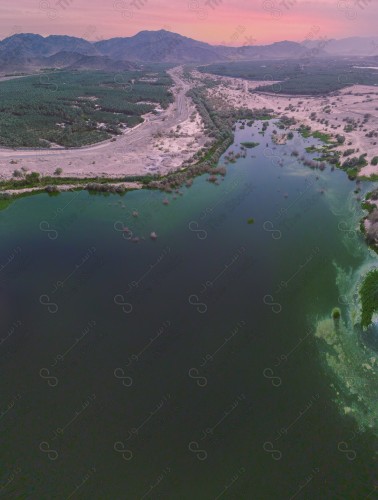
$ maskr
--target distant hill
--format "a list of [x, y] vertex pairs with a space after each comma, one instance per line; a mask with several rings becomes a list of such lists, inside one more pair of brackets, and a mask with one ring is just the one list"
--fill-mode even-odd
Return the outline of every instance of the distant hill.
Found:
[[115, 59], [145, 62], [199, 62], [204, 63], [222, 60], [222, 55], [218, 53], [217, 47], [182, 36], [178, 34], [169, 32], [164, 30], [158, 31], [143, 31], [132, 37], [126, 38], [115, 38], [108, 40], [96, 42], [95, 45], [99, 52]]
[[68, 36], [52, 35], [45, 38], [39, 35], [33, 34], [17, 34], [0, 41], [0, 51], [4, 51], [15, 50], [15, 49], [28, 51], [35, 56], [50, 56], [62, 51], [76, 52], [85, 55], [96, 55], [96, 49], [93, 44], [81, 38], [72, 37]]
[[[238, 48], [230, 47], [218, 47], [218, 53], [223, 55], [223, 59], [235, 60], [252, 60], [259, 59], [263, 60], [276, 59], [286, 59], [306, 57], [309, 53], [309, 49], [303, 45], [295, 42], [287, 41], [283, 41], [281, 42], [277, 42], [270, 45], [260, 46], [243, 46]], [[318, 56], [324, 56], [327, 54], [323, 51], [319, 51]]]
[[102, 56], [96, 55], [92, 56], [88, 56], [72, 52], [61, 51], [54, 55], [43, 59], [44, 67], [60, 69], [91, 70], [115, 71], [117, 72], [135, 69], [139, 67], [137, 64], [126, 61], [116, 61], [106, 56]]
[[333, 39], [302, 42], [304, 46], [311, 49], [318, 47], [322, 47], [326, 53], [332, 56], [361, 56], [366, 57], [378, 55], [378, 37], [351, 37], [343, 39], [337, 40]]
[[32, 51], [21, 47], [14, 46], [14, 47], [4, 49], [0, 47], [0, 72], [2, 73], [22, 71], [31, 71], [39, 67], [43, 66], [43, 57], [34, 55]]
[[54, 35], [45, 38], [39, 35], [31, 34], [19, 34], [7, 38], [0, 42], [0, 73], [6, 73], [24, 71], [34, 71], [42, 68], [93, 69], [111, 71], [121, 71], [135, 68], [137, 65], [124, 61], [118, 61], [110, 58], [99, 53], [94, 44], [83, 39], [74, 37]]
[[283, 41], [265, 45], [248, 45], [240, 47], [215, 46], [164, 30], [157, 31], [143, 31], [133, 36], [117, 38], [95, 42], [91, 42], [77, 37], [54, 35], [45, 37], [35, 34], [17, 34], [0, 41], [0, 72], [4, 74], [13, 71], [31, 71], [46, 67], [85, 69], [121, 70], [135, 67], [136, 63], [158, 62], [163, 63], [190, 63], [205, 64], [232, 61], [296, 59], [309, 57], [346, 56], [373, 56], [378, 54], [378, 37], [356, 37], [339, 40], [316, 40], [300, 43], [289, 41]]
[[[53, 67], [66, 67], [76, 62], [78, 56], [83, 57], [83, 55], [93, 55], [97, 53], [93, 44], [83, 39], [67, 36], [49, 36], [45, 38], [39, 35], [33, 34], [17, 34], [0, 41], [0, 73], [6, 73], [20, 71], [31, 71], [50, 66]], [[57, 55], [60, 60], [60, 64], [50, 64], [49, 57]], [[62, 51], [66, 51], [66, 55], [62, 55]], [[68, 52], [72, 55], [68, 56]]]
[[201, 42], [173, 33], [163, 30], [154, 32], [143, 31], [132, 37], [126, 38], [118, 38], [97, 42], [95, 45], [99, 52], [120, 60], [124, 59], [142, 62], [172, 62], [176, 63], [185, 62], [207, 63], [231, 60], [242, 60], [278, 58], [288, 58], [305, 56], [309, 50], [300, 43], [285, 41], [263, 46], [248, 46], [238, 47], [216, 46]]
[[109, 57], [105, 56], [80, 56], [77, 60], [70, 65], [65, 67], [68, 69], [83, 70], [98, 70], [119, 72], [120, 71], [125, 71], [138, 68], [137, 64], [126, 61], [118, 61], [114, 60]]

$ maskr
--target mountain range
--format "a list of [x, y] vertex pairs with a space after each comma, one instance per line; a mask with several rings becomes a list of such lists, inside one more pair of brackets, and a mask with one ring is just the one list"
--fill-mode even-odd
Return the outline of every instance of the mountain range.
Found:
[[42, 68], [95, 69], [118, 71], [136, 68], [139, 64], [151, 62], [204, 64], [223, 61], [261, 60], [318, 57], [374, 56], [378, 54], [378, 37], [362, 38], [355, 37], [338, 40], [320, 40], [306, 41], [302, 43], [287, 41], [278, 42], [267, 45], [247, 45], [240, 47], [231, 47], [220, 45], [212, 45], [164, 30], [157, 31], [143, 31], [133, 36], [91, 42], [84, 39], [70, 36], [52, 35], [45, 37], [35, 34], [16, 34], [4, 39], [0, 43], [0, 74], [19, 71], [30, 71]]

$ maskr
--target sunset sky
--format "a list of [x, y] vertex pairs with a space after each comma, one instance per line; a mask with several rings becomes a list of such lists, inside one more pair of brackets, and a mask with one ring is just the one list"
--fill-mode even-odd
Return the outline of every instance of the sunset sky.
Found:
[[15, 33], [25, 32], [38, 33], [43, 35], [56, 34], [65, 34], [82, 37], [93, 40], [122, 36], [130, 36], [142, 30], [167, 29], [193, 38], [211, 43], [223, 43], [229, 45], [243, 45], [262, 44], [282, 40], [290, 40], [299, 41], [323, 37], [332, 38], [339, 38], [351, 36], [375, 36], [378, 16], [378, 0], [320, 0], [316, 1], [298, 0], [122, 0], [16, 0], [1, 0], [0, 11], [0, 40]]

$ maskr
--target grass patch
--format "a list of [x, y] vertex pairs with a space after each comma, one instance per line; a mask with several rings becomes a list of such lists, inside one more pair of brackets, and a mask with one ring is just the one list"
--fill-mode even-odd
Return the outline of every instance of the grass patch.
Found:
[[1, 198], [0, 196], [0, 211], [4, 210], [10, 206], [12, 204], [13, 200], [12, 198]]
[[331, 136], [328, 134], [317, 131], [314, 131], [311, 135], [313, 136], [311, 137], [318, 139], [324, 143], [326, 144], [330, 144], [332, 142], [331, 140]]

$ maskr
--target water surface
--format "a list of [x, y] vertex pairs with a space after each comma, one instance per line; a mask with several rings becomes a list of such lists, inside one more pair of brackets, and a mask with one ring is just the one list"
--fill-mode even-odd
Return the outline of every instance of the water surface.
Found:
[[[269, 139], [272, 128], [262, 137], [260, 124], [237, 131], [234, 152], [243, 140], [259, 141], [260, 145], [228, 168], [227, 176], [217, 186], [207, 182], [207, 176], [196, 179], [192, 187], [168, 195], [154, 191], [131, 192], [123, 197], [70, 193], [51, 197], [45, 194], [20, 199], [0, 214], [1, 267], [0, 278], [1, 379], [2, 485], [4, 498], [170, 498], [174, 499], [255, 498], [373, 498], [376, 473], [374, 430], [362, 426], [356, 415], [346, 414], [337, 398], [337, 376], [327, 363], [326, 344], [314, 336], [319, 322], [329, 317], [333, 306], [340, 306], [345, 320], [351, 309], [350, 300], [340, 296], [340, 273], [355, 273], [374, 262], [356, 228], [360, 214], [353, 183], [341, 171], [312, 171], [290, 154], [295, 148], [301, 152], [315, 140], [296, 137], [285, 146], [274, 146]], [[131, 242], [126, 226], [140, 242]], [[153, 230], [159, 235], [155, 242], [149, 238]]]

